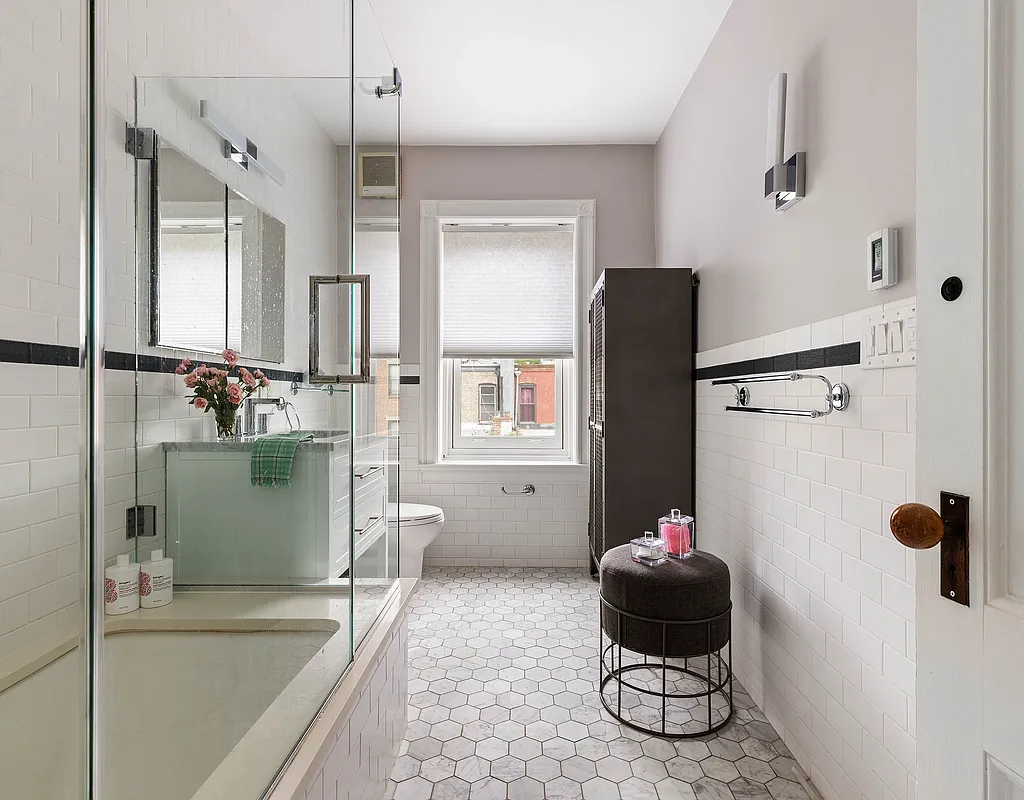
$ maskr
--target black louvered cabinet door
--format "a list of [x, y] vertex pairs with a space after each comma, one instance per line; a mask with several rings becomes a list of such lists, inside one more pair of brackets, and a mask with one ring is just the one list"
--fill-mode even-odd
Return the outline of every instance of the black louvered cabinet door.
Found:
[[590, 309], [589, 504], [588, 532], [592, 574], [606, 551], [657, 528], [657, 519], [675, 507], [694, 517], [694, 482], [693, 283], [690, 269], [625, 269], [605, 270], [592, 292]]
[[590, 351], [591, 355], [590, 378], [589, 450], [590, 460], [589, 544], [591, 556], [591, 573], [595, 573], [604, 551], [604, 507], [603, 503], [604, 467], [604, 291], [597, 291], [592, 299], [590, 314]]

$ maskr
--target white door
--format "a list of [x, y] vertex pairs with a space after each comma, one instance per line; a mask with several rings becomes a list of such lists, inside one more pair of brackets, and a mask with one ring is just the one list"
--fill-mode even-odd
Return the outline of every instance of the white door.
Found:
[[[1020, 800], [1024, 794], [1024, 668], [1024, 216], [1024, 3], [1014, 0], [918, 0], [918, 89], [917, 242], [919, 331], [918, 400], [918, 499], [938, 511], [940, 490], [970, 496], [969, 608], [940, 595], [940, 547], [921, 551], [917, 560], [918, 717], [917, 722], [918, 800]], [[942, 298], [939, 288], [950, 275], [963, 279], [963, 294], [953, 302]]]

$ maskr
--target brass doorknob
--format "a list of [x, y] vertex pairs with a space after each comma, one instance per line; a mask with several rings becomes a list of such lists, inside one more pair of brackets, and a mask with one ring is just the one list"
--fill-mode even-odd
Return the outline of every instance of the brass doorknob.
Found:
[[943, 538], [945, 526], [938, 513], [928, 506], [920, 503], [908, 503], [898, 506], [893, 512], [890, 519], [890, 529], [896, 539], [906, 547], [914, 549], [928, 549], [938, 544]]

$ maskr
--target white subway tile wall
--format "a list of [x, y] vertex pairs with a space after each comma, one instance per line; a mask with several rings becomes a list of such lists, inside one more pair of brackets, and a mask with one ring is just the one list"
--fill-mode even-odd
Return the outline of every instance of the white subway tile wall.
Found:
[[332, 734], [330, 746], [322, 751], [305, 783], [304, 791], [306, 800], [375, 800], [385, 795], [387, 784], [407, 729], [408, 693], [408, 616], [406, 612], [392, 627], [386, 650], [367, 680], [357, 688], [358, 698], [352, 713], [335, 724], [336, 736]]
[[[107, 350], [179, 357], [196, 353], [146, 347], [148, 329], [147, 292], [136, 286], [135, 165], [124, 149], [124, 123], [135, 118], [135, 76], [176, 76], [165, 81], [146, 80], [142, 109], [161, 136], [287, 225], [286, 370], [306, 369], [307, 275], [337, 273], [339, 192], [337, 147], [284, 81], [267, 77], [199, 81], [194, 75], [275, 75], [229, 4], [186, 0], [160, 3], [111, 3], [105, 21], [105, 148], [106, 215], [104, 219]], [[0, 339], [78, 346], [79, 235], [80, 4], [74, 0], [11, 0], [0, 5], [0, 86], [6, 102], [0, 169]], [[79, 554], [79, 438], [80, 376], [75, 368], [0, 363], [0, 658], [55, 628], [78, 625], [76, 578]], [[125, 535], [125, 509], [136, 503], [157, 505], [159, 537], [140, 546], [140, 559], [164, 543], [164, 465], [161, 441], [213, 435], [212, 417], [195, 413], [185, 402], [183, 386], [175, 376], [143, 373], [105, 371], [105, 558], [135, 549]], [[224, 161], [216, 137], [197, 122], [199, 97], [211, 99], [287, 170], [286, 189], [257, 174], [246, 174]], [[293, 397], [306, 427], [328, 427], [330, 403], [316, 394]], [[348, 89], [339, 82], [339, 99]]]
[[[78, 341], [79, 153], [79, 4], [73, 0], [8, 0], [0, 5], [0, 94], [4, 99], [0, 154], [0, 338], [75, 345]], [[50, 631], [77, 624], [79, 539], [78, 434], [79, 381], [76, 368], [0, 363], [0, 659]]]
[[[734, 388], [698, 382], [697, 461], [697, 534], [699, 546], [727, 559], [733, 578], [733, 661], [737, 675], [780, 733], [827, 800], [908, 800], [915, 796], [915, 621], [914, 556], [888, 534], [888, 518], [897, 504], [915, 499], [915, 367], [869, 371], [852, 366], [809, 371], [848, 383], [852, 396], [849, 410], [818, 420], [756, 418], [723, 410]], [[858, 339], [857, 313], [699, 354], [699, 363], [705, 366], [831, 344]], [[802, 408], [825, 407], [819, 383], [752, 385], [752, 405]]]
[[[441, 506], [446, 518], [441, 535], [424, 553], [425, 566], [494, 566], [588, 568], [588, 484], [585, 468], [564, 468], [558, 478], [550, 466], [536, 467], [537, 478], [529, 478], [529, 468], [495, 466], [451, 467], [453, 479], [438, 473], [446, 467], [424, 470], [420, 464], [419, 437], [420, 423], [420, 385], [404, 383], [401, 387], [400, 454], [400, 501]], [[521, 489], [525, 482], [534, 483], [537, 492], [531, 496], [502, 494], [502, 486], [512, 493]], [[418, 365], [402, 364], [402, 375], [419, 375]]]

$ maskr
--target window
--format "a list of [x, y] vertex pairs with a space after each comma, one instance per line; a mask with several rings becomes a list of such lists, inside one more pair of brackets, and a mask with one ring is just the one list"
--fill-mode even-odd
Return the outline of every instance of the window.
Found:
[[478, 385], [478, 414], [477, 421], [482, 425], [490, 426], [493, 420], [498, 414], [497, 391], [497, 385], [486, 383]]
[[585, 385], [586, 345], [585, 307], [593, 273], [593, 201], [423, 201], [422, 209], [423, 292], [422, 296], [421, 457], [424, 462], [458, 461], [574, 462], [580, 457], [583, 444], [578, 421], [584, 416], [579, 388]]
[[[565, 417], [561, 404], [561, 385], [566, 364], [572, 365], [574, 357], [574, 291], [575, 235], [573, 223], [554, 220], [524, 224], [507, 221], [486, 224], [446, 223], [442, 228], [442, 353], [452, 386], [450, 435], [446, 437], [447, 453], [455, 456], [482, 451], [563, 451]], [[546, 402], [540, 418], [537, 400], [543, 385]]]
[[400, 396], [400, 365], [396, 363], [388, 363], [388, 396], [392, 399]]
[[[452, 364], [453, 401], [452, 449], [495, 448], [562, 448], [563, 415], [560, 411], [562, 361], [549, 359], [493, 359], [457, 359]], [[529, 375], [530, 383], [521, 383], [523, 374]], [[544, 400], [538, 409], [538, 395]]]

